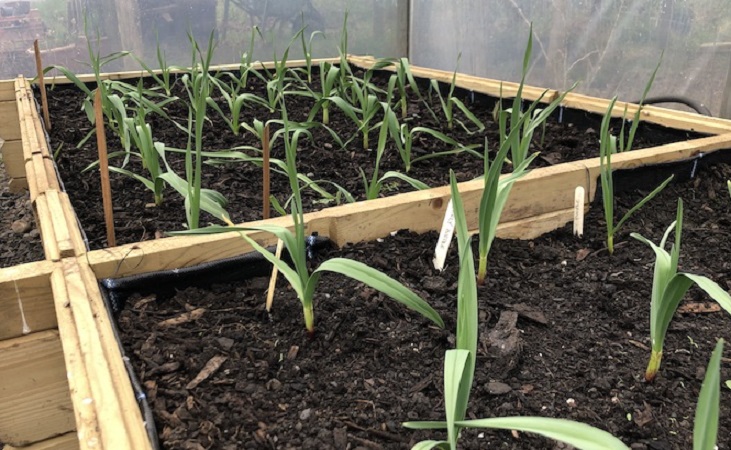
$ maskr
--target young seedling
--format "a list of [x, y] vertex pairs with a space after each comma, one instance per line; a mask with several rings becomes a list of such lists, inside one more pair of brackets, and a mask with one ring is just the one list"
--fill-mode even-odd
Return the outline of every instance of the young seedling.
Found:
[[186, 90], [190, 101], [189, 122], [189, 130], [194, 123], [194, 148], [191, 147], [189, 138], [185, 161], [187, 185], [185, 197], [186, 213], [189, 229], [198, 229], [202, 198], [201, 194], [202, 168], [203, 127], [206, 119], [207, 100], [210, 96], [212, 83], [209, 70], [215, 46], [214, 39], [214, 31], [210, 34], [205, 54], [201, 49], [193, 36], [189, 31], [188, 35], [192, 50], [192, 59], [190, 73], [184, 75], [181, 79]]
[[612, 100], [602, 121], [600, 132], [600, 178], [602, 190], [602, 196], [607, 233], [607, 238], [606, 243], [609, 254], [612, 255], [614, 251], [614, 237], [623, 224], [636, 212], [663, 190], [670, 182], [673, 178], [673, 175], [670, 176], [645, 197], [636, 204], [615, 224], [614, 209], [615, 206], [613, 176], [612, 171], [612, 156], [616, 151], [616, 137], [611, 135], [609, 131], [609, 125], [611, 117], [611, 112], [616, 101], [616, 96]]
[[366, 193], [366, 199], [371, 200], [378, 197], [383, 187], [384, 182], [390, 179], [395, 179], [403, 181], [415, 188], [421, 190], [430, 188], [426, 184], [399, 172], [393, 171], [389, 171], [379, 178], [379, 172], [381, 160], [385, 149], [389, 132], [389, 123], [396, 121], [396, 116], [388, 103], [384, 102], [380, 104], [382, 108], [385, 116], [380, 125], [379, 138], [376, 150], [376, 160], [373, 172], [369, 182], [364, 171], [360, 169], [361, 178], [362, 178]]
[[230, 117], [221, 109], [213, 98], [209, 96], [206, 100], [208, 106], [215, 110], [229, 127], [235, 135], [238, 135], [243, 124], [241, 122], [241, 116], [244, 106], [251, 104], [256, 104], [264, 107], [270, 110], [270, 112], [274, 112], [267, 101], [256, 95], [251, 93], [242, 93], [232, 97], [234, 90], [230, 89], [214, 78], [210, 81], [219, 87], [219, 91], [230, 113]]
[[[305, 226], [301, 195], [295, 160], [298, 142], [302, 129], [290, 133], [285, 104], [282, 102], [282, 118], [285, 130], [283, 135], [288, 176], [293, 195], [291, 206], [291, 214], [293, 221], [293, 232], [284, 227], [272, 225], [263, 225], [255, 227], [236, 227], [231, 224], [227, 227], [211, 227], [177, 234], [206, 233], [213, 233], [233, 231], [242, 231], [242, 237], [276, 267], [288, 281], [294, 290], [302, 305], [305, 324], [308, 334], [312, 336], [315, 330], [313, 301], [317, 285], [323, 272], [335, 272], [357, 280], [383, 293], [413, 310], [418, 312], [442, 328], [444, 324], [439, 314], [417, 295], [395, 279], [360, 262], [343, 258], [333, 258], [322, 263], [311, 274], [307, 268]], [[243, 232], [253, 230], [269, 232], [282, 240], [293, 262], [294, 268], [272, 254]]]
[[474, 274], [474, 261], [467, 229], [465, 216], [454, 173], [450, 172], [450, 181], [458, 242], [460, 265], [458, 280], [458, 311], [456, 341], [456, 349], [446, 350], [444, 365], [444, 402], [446, 421], [405, 422], [403, 426], [413, 429], [447, 429], [447, 441], [430, 440], [418, 442], [411, 450], [428, 450], [434, 448], [456, 450], [461, 428], [486, 428], [516, 430], [535, 433], [570, 444], [579, 449], [594, 450], [627, 450], [628, 448], [620, 441], [606, 432], [581, 423], [560, 419], [537, 417], [512, 417], [468, 420], [464, 420], [466, 413], [473, 381], [478, 337], [478, 313], [477, 290]]
[[[523, 113], [523, 100], [522, 95], [532, 52], [532, 24], [531, 26], [528, 41], [524, 55], [521, 79], [518, 89], [512, 103], [512, 108], [502, 110], [502, 100], [498, 101], [493, 112], [493, 119], [498, 122], [501, 144], [507, 140], [510, 133], [514, 128], [522, 127], [522, 132], [514, 136], [511, 143], [510, 156], [513, 166], [518, 167], [528, 158], [530, 145], [532, 141], [535, 130], [541, 127], [544, 134], [547, 119], [563, 101], [566, 95], [574, 89], [576, 84], [556, 98], [543, 108], [537, 108], [548, 90], [544, 91], [530, 106], [527, 111]], [[502, 84], [500, 96], [502, 99]]]
[[[655, 254], [654, 272], [652, 285], [650, 326], [651, 344], [651, 356], [645, 374], [646, 381], [650, 382], [655, 379], [661, 363], [665, 336], [669, 325], [681, 301], [690, 287], [694, 284], [705, 292], [723, 308], [731, 314], [731, 296], [715, 282], [704, 276], [678, 272], [678, 264], [680, 253], [683, 217], [683, 204], [682, 199], [678, 199], [676, 219], [667, 229], [664, 234], [659, 246], [637, 233], [631, 233], [632, 237], [650, 246]], [[667, 239], [674, 229], [674, 241], [669, 252], [665, 250]]]
[[141, 59], [132, 53], [132, 55], [148, 75], [154, 79], [160, 89], [164, 91], [166, 96], [170, 97], [175, 81], [172, 71], [179, 68], [178, 67], [170, 66], [167, 61], [165, 53], [160, 46], [159, 37], [156, 31], [156, 55], [158, 66], [158, 71], [154, 70]]
[[375, 86], [372, 85], [367, 78], [361, 79], [354, 76], [350, 76], [351, 91], [355, 97], [357, 106], [354, 106], [343, 98], [339, 96], [331, 96], [324, 99], [334, 104], [341, 110], [358, 126], [357, 132], [362, 132], [362, 143], [363, 149], [369, 149], [369, 133], [372, 129], [370, 125], [372, 120], [381, 109], [382, 107], [374, 90]]
[[[389, 131], [404, 164], [404, 170], [408, 173], [414, 163], [425, 160], [439, 157], [467, 152], [479, 158], [483, 156], [474, 150], [479, 145], [463, 145], [452, 138], [439, 131], [426, 127], [414, 127], [410, 129], [407, 122], [400, 124], [395, 115], [389, 114], [383, 119], [388, 123]], [[429, 153], [418, 157], [413, 157], [413, 145], [415, 137], [420, 134], [426, 134], [453, 148], [443, 151]]]
[[[619, 147], [617, 150], [620, 152], [631, 151], [634, 141], [636, 132], [640, 122], [641, 113], [645, 99], [650, 90], [662, 61], [662, 53], [660, 59], [646, 85], [638, 105], [638, 107], [633, 117], [626, 142], [624, 137], [625, 129], [625, 122], [623, 119], [619, 138]], [[623, 118], [626, 118], [627, 106], [625, 105], [623, 116]]]
[[[447, 122], [447, 129], [452, 130], [456, 121], [467, 133], [472, 133], [464, 123], [454, 117], [454, 105], [467, 117], [467, 119], [477, 127], [476, 131], [480, 131], [484, 130], [485, 126], [467, 107], [463, 102], [454, 96], [454, 91], [456, 87], [457, 68], [455, 68], [446, 96], [442, 94], [439, 84], [436, 80], [431, 80], [430, 85], [432, 92], [436, 92], [440, 102], [441, 107]], [[457, 67], [458, 67], [461, 56], [460, 52], [457, 61]]]
[[305, 67], [307, 79], [308, 83], [312, 83], [312, 54], [313, 42], [316, 37], [319, 36], [324, 38], [325, 36], [322, 31], [313, 31], [310, 35], [308, 40], [305, 39], [305, 35], [304, 30], [306, 29], [304, 14], [302, 11], [301, 16], [302, 29], [304, 32], [300, 33], [300, 38], [303, 52], [303, 56], [305, 59]]
[[484, 157], [484, 172], [483, 176], [484, 188], [480, 202], [478, 222], [479, 232], [479, 262], [477, 274], [477, 283], [482, 285], [485, 281], [487, 271], [488, 255], [497, 233], [497, 228], [504, 208], [514, 183], [523, 176], [527, 174], [527, 168], [538, 154], [534, 154], [523, 161], [520, 165], [516, 166], [511, 174], [501, 178], [501, 171], [513, 142], [518, 139], [522, 128], [521, 124], [530, 116], [526, 114], [521, 117], [517, 123], [519, 125], [511, 129], [507, 139], [503, 141], [493, 161], [489, 160], [487, 140], [485, 142]]

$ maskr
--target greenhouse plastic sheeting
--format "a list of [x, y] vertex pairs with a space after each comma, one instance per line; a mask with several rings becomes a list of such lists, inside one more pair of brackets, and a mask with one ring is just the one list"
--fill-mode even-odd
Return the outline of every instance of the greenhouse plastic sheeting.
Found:
[[609, 98], [617, 94], [621, 100], [638, 100], [658, 63], [660, 68], [649, 95], [684, 96], [705, 104], [716, 115], [728, 108], [728, 91], [726, 87], [731, 57], [731, 2], [726, 0], [419, 0], [412, 2], [410, 54], [413, 64], [452, 71], [457, 66], [461, 72], [503, 80], [520, 81], [523, 54], [532, 22], [534, 35], [533, 50], [527, 83], [538, 86], [565, 90], [578, 81], [577, 92]]
[[[90, 73], [87, 34], [93, 51], [103, 56], [122, 50], [130, 50], [150, 67], [157, 68], [158, 41], [169, 65], [190, 65], [191, 51], [189, 31], [203, 49], [212, 31], [217, 42], [212, 64], [240, 63], [243, 53], [248, 52], [253, 30], [256, 26], [260, 33], [255, 32], [253, 60], [269, 61], [281, 57], [294, 34], [305, 24], [305, 40], [312, 43], [313, 55], [317, 57], [337, 57], [345, 15], [348, 11], [348, 53], [402, 56], [406, 54], [408, 13], [407, 2], [394, 0], [54, 0], [14, 1], [0, 0], [0, 79], [12, 78], [21, 73], [30, 76], [36, 74], [32, 50], [34, 38], [39, 40], [44, 66], [55, 64], [66, 66], [77, 73]], [[102, 67], [105, 72], [140, 69], [140, 65], [134, 58], [126, 57]], [[302, 59], [303, 52], [300, 40], [292, 42], [289, 59]]]
[[[389, 57], [404, 56], [408, 50], [413, 64], [447, 70], [455, 70], [496, 79], [518, 81], [530, 23], [534, 31], [533, 53], [527, 80], [531, 85], [564, 89], [579, 81], [577, 92], [604, 97], [618, 96], [623, 100], [638, 100], [662, 54], [662, 62], [650, 95], [684, 96], [707, 105], [715, 115], [730, 116], [728, 77], [731, 53], [731, 0], [197, 0], [0, 0], [0, 78], [10, 78], [20, 73], [31, 75], [36, 73], [31, 52], [33, 39], [39, 38], [44, 65], [61, 64], [77, 72], [90, 72], [86, 34], [90, 36], [93, 50], [103, 55], [120, 50], [130, 50], [152, 67], [157, 67], [156, 52], [158, 42], [169, 64], [190, 66], [191, 57], [188, 31], [203, 44], [213, 29], [217, 44], [213, 64], [237, 63], [248, 49], [254, 25], [262, 32], [255, 37], [253, 59], [268, 60], [281, 57], [294, 32], [306, 23], [305, 40], [312, 38], [313, 57], [337, 56], [344, 16], [348, 10], [348, 53]], [[127, 57], [105, 66], [104, 71], [134, 70], [140, 67], [136, 59]], [[291, 45], [290, 59], [302, 58], [302, 45], [298, 40]], [[325, 32], [313, 36], [315, 29]]]

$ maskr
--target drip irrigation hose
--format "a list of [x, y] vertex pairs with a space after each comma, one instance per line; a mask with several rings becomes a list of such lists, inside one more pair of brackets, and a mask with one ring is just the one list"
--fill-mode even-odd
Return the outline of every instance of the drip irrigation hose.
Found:
[[[240, 281], [271, 273], [272, 264], [257, 251], [239, 256], [201, 264], [197, 266], [180, 269], [167, 270], [114, 279], [108, 278], [99, 281], [101, 293], [110, 317], [114, 336], [122, 354], [123, 361], [132, 385], [137, 402], [142, 414], [145, 427], [153, 449], [160, 450], [159, 441], [153, 413], [145, 393], [128, 356], [124, 352], [117, 323], [115, 319], [133, 293], [165, 295], [185, 287], [206, 285], [230, 281]], [[332, 246], [328, 237], [308, 236], [306, 243], [307, 259], [313, 259], [318, 251]], [[282, 255], [283, 259], [289, 259], [285, 251]], [[266, 249], [273, 253], [274, 246]]]
[[[670, 95], [664, 96], [649, 97], [644, 100], [643, 104], [676, 103], [685, 105], [702, 115], [712, 117], [710, 110], [703, 104], [687, 97]], [[638, 100], [630, 103], [640, 103], [640, 101]]]

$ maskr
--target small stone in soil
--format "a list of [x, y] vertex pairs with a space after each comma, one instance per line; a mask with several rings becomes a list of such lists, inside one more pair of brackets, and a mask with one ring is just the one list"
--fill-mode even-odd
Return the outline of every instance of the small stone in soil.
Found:
[[300, 412], [299, 418], [304, 421], [309, 419], [310, 418], [312, 414], [312, 410], [309, 408]]
[[19, 234], [24, 234], [31, 230], [31, 224], [28, 222], [24, 220], [17, 220], [11, 223], [11, 230], [15, 233], [21, 235]]
[[508, 393], [512, 390], [510, 386], [504, 383], [498, 382], [489, 382], [486, 387], [489, 393], [493, 395], [500, 395]]

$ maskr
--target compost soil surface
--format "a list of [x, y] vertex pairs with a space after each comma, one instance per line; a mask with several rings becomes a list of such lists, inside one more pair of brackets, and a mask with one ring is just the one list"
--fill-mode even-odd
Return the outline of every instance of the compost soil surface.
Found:
[[36, 226], [30, 203], [29, 195], [27, 190], [17, 193], [10, 193], [8, 184], [9, 180], [5, 171], [4, 165], [0, 160], [0, 268], [45, 259], [39, 231]]
[[[268, 278], [182, 290], [173, 297], [132, 297], [119, 317], [123, 346], [145, 388], [155, 415], [163, 449], [406, 449], [421, 439], [445, 438], [444, 433], [406, 430], [400, 423], [412, 420], [444, 420], [442, 367], [446, 350], [454, 347], [458, 263], [454, 241], [443, 272], [434, 271], [431, 261], [437, 233], [416, 235], [404, 230], [384, 239], [321, 252], [311, 264], [338, 256], [364, 261], [398, 279], [425, 298], [443, 317], [447, 327], [443, 329], [357, 282], [333, 274], [324, 274], [315, 299], [316, 334], [310, 340], [304, 330], [301, 307], [291, 289], [280, 279], [270, 315], [263, 307]], [[675, 217], [677, 197], [683, 197], [685, 209], [680, 270], [709, 276], [727, 290], [731, 288], [731, 203], [725, 181], [731, 178], [731, 166], [716, 164], [685, 183], [674, 183], [634, 216], [618, 234], [615, 255], [607, 255], [601, 207], [596, 204], [588, 214], [585, 237], [573, 237], [570, 225], [531, 241], [496, 240], [490, 256], [487, 284], [479, 288], [479, 341], [475, 379], [468, 411], [469, 418], [522, 415], [573, 419], [611, 432], [634, 450], [691, 449], [695, 406], [707, 363], [718, 337], [729, 339], [729, 314], [718, 310], [700, 290], [691, 288], [669, 328], [660, 373], [653, 383], [644, 382], [644, 371], [650, 354], [649, 312], [654, 256], [650, 248], [628, 236], [636, 231], [657, 243]], [[551, 449], [566, 448], [540, 437], [507, 431], [465, 430], [459, 448]], [[731, 391], [722, 386], [718, 449], [731, 449]], [[617, 212], [622, 214], [648, 190], [621, 195]], [[721, 380], [731, 380], [731, 346], [726, 345]]]
[[[48, 92], [53, 128], [50, 134], [51, 146], [58, 155], [56, 162], [69, 195], [93, 249], [105, 247], [106, 241], [99, 175], [97, 170], [83, 171], [98, 158], [95, 137], [77, 149], [77, 145], [92, 129], [82, 109], [83, 94], [75, 88], [57, 87]], [[337, 193], [334, 182], [351, 192], [356, 201], [366, 198], [360, 171], [370, 180], [373, 172], [378, 131], [372, 131], [369, 136], [370, 147], [363, 150], [362, 139], [358, 134], [346, 149], [341, 148], [323, 127], [311, 129], [311, 138], [301, 137], [297, 154], [297, 170], [315, 180], [326, 180], [320, 185], [332, 194]], [[186, 220], [182, 197], [170, 188], [166, 190], [162, 206], [154, 206], [152, 194], [139, 181], [112, 172], [111, 181], [117, 244], [132, 243], [161, 237], [165, 232], [183, 229]], [[566, 110], [550, 120], [544, 134], [541, 128], [536, 131], [530, 152], [542, 152], [533, 166], [543, 166], [596, 156], [598, 151], [599, 116]], [[262, 219], [262, 170], [252, 163], [228, 163], [215, 166], [204, 165], [202, 187], [220, 191], [229, 201], [228, 211], [235, 223]], [[464, 145], [483, 145], [486, 137], [491, 151], [499, 147], [498, 128], [491, 116], [495, 99], [458, 90], [457, 94], [486, 126], [485, 132], [475, 132], [476, 127], [457, 110], [456, 117], [468, 127], [469, 133], [456, 123], [451, 131], [445, 126], [436, 95], [430, 105], [437, 115], [437, 121], [417, 98], [410, 99], [408, 106], [409, 127], [424, 126], [442, 131]], [[483, 162], [468, 152], [415, 162], [408, 175], [433, 187], [449, 184], [449, 169], [454, 170], [460, 182], [482, 176]], [[235, 136], [218, 114], [209, 107], [203, 142], [205, 151], [227, 150], [239, 146], [261, 147], [258, 138], [245, 130]], [[700, 136], [644, 123], [639, 128], [634, 148], [653, 146]], [[169, 120], [150, 113], [148, 117], [154, 139], [174, 148], [186, 148], [186, 135]], [[287, 95], [286, 102], [290, 120], [305, 121], [314, 103], [311, 99], [297, 95]], [[414, 158], [452, 149], [424, 132], [414, 138]], [[356, 128], [351, 120], [335, 107], [331, 105], [330, 126], [344, 140], [354, 135]], [[380, 175], [390, 170], [403, 171], [404, 165], [394, 144], [389, 142], [380, 166]], [[283, 204], [291, 193], [287, 176], [281, 173], [272, 173], [271, 193]], [[310, 188], [303, 191], [305, 210], [311, 211], [334, 205], [336, 200], [327, 201]], [[187, 124], [188, 111], [181, 99], [165, 106], [168, 116], [183, 126]], [[256, 118], [262, 121], [281, 118], [260, 107], [243, 108], [242, 121], [250, 124]], [[414, 189], [406, 183], [387, 180], [380, 195], [385, 196]], [[178, 175], [186, 177], [182, 155], [167, 151], [167, 159]], [[264, 84], [250, 76], [249, 91], [265, 98]], [[122, 150], [119, 139], [107, 131], [109, 154]], [[273, 142], [272, 157], [284, 160], [283, 142], [281, 138]], [[125, 168], [147, 177], [139, 161], [133, 158]], [[183, 99], [188, 99], [185, 91], [179, 83], [174, 86], [174, 94]], [[221, 223], [219, 219], [203, 213], [201, 223]], [[122, 165], [122, 157], [113, 157], [110, 165]], [[384, 85], [387, 79], [379, 75], [374, 79], [377, 84]], [[615, 121], [613, 130], [618, 135], [620, 123]], [[319, 90], [319, 82], [315, 81], [312, 90]], [[259, 155], [251, 150], [241, 150], [250, 155]], [[217, 98], [223, 110], [228, 113], [227, 107]], [[381, 118], [376, 116], [370, 124], [376, 124]], [[320, 80], [316, 72], [312, 79]]]

